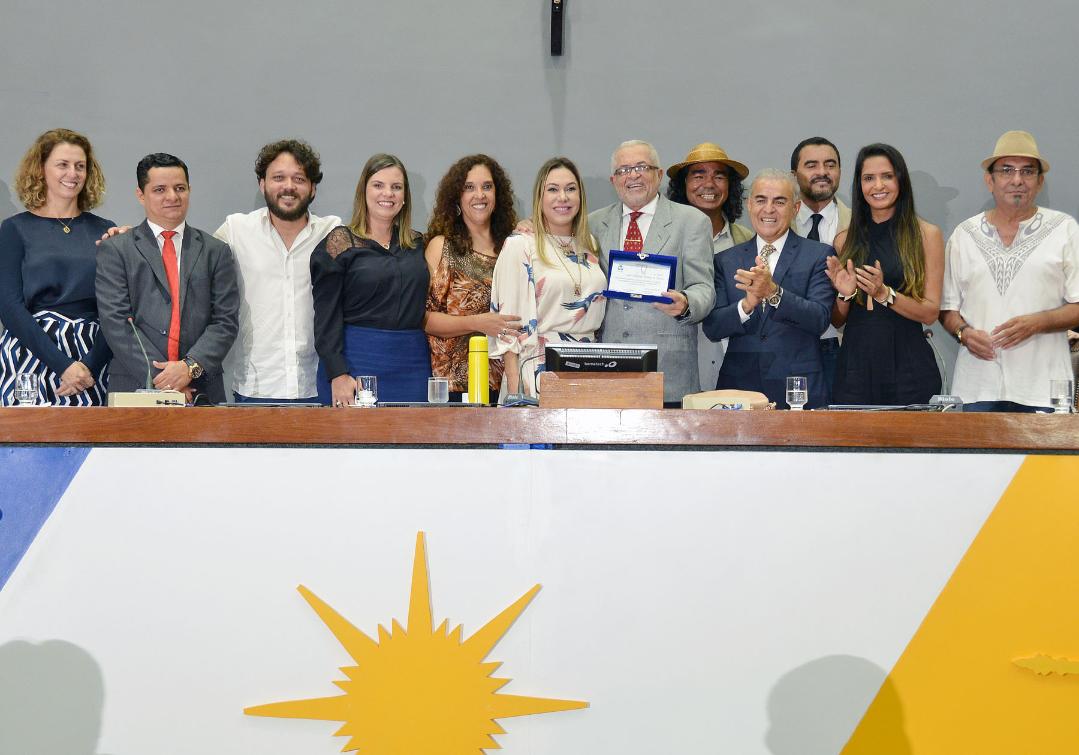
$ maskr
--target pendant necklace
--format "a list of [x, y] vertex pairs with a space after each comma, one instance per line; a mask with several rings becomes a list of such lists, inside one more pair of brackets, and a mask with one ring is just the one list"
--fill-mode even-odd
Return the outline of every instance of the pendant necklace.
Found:
[[574, 284], [574, 296], [581, 296], [583, 277], [583, 269], [580, 263], [579, 255], [575, 259], [578, 274], [576, 281], [565, 261], [565, 258], [573, 255], [573, 241], [572, 236], [568, 242], [564, 242], [558, 237], [553, 237], [561, 249], [562, 254], [558, 256], [559, 261]]
[[63, 219], [58, 217], [56, 218], [59, 223], [63, 226], [63, 232], [66, 234], [70, 234], [71, 230], [69, 223], [73, 223], [75, 216], [72, 216], [69, 221], [65, 223]]

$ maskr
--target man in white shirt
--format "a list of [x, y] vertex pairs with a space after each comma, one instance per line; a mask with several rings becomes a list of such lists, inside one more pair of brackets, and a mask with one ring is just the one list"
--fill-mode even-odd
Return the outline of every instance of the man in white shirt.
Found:
[[[841, 177], [841, 160], [837, 147], [825, 137], [815, 136], [803, 140], [794, 149], [791, 156], [791, 170], [798, 182], [802, 204], [790, 227], [800, 236], [832, 246], [836, 234], [848, 229], [852, 212], [836, 195]], [[833, 384], [840, 344], [838, 330], [830, 324], [821, 337], [821, 358], [825, 381], [830, 391]]]
[[680, 406], [683, 395], [699, 391], [697, 340], [697, 323], [710, 312], [714, 303], [712, 233], [708, 217], [696, 208], [675, 203], [659, 194], [662, 172], [657, 152], [651, 144], [638, 140], [622, 142], [612, 155], [610, 179], [620, 201], [589, 214], [589, 225], [600, 246], [602, 270], [607, 271], [609, 250], [622, 250], [674, 256], [677, 260], [674, 287], [664, 293], [671, 303], [646, 303], [615, 299], [608, 301], [601, 336], [603, 341], [618, 343], [656, 343], [659, 347], [659, 369], [664, 375], [664, 403], [671, 406]]
[[319, 155], [307, 143], [289, 138], [263, 146], [255, 162], [255, 172], [267, 206], [249, 213], [230, 214], [214, 235], [231, 246], [236, 259], [241, 300], [238, 336], [225, 364], [231, 376], [235, 401], [248, 403], [316, 401], [315, 375], [318, 359], [314, 346], [312, 293], [309, 262], [312, 251], [341, 220], [336, 216], [319, 217], [308, 212], [322, 177]]
[[1073, 377], [1066, 331], [1079, 325], [1079, 225], [1071, 216], [1035, 204], [1050, 164], [1040, 156], [1034, 137], [1025, 131], [1009, 131], [1000, 137], [992, 155], [982, 162], [985, 183], [994, 200], [994, 207], [965, 221], [953, 233], [946, 246], [946, 269], [939, 322], [960, 342], [951, 392], [964, 399], [966, 411], [1033, 411], [1050, 406], [1049, 381]]

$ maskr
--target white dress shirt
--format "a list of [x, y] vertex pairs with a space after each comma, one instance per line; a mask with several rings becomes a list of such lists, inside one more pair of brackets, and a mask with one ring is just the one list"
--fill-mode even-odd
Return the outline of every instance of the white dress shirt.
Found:
[[314, 314], [310, 270], [310, 257], [313, 250], [342, 221], [336, 216], [319, 217], [311, 214], [289, 250], [271, 222], [268, 209], [262, 208], [253, 212], [230, 214], [214, 235], [231, 246], [236, 261], [238, 284], [241, 298], [238, 335], [225, 363], [226, 370], [232, 377], [232, 389], [243, 396], [270, 399], [302, 399], [316, 396], [316, 374], [318, 359], [314, 344], [313, 321]]
[[[823, 218], [818, 227], [819, 236], [821, 243], [833, 245], [835, 237], [838, 233], [838, 206], [835, 198], [819, 211]], [[807, 237], [812, 225], [811, 217], [815, 213], [803, 202], [794, 221], [794, 229], [800, 236]], [[828, 327], [821, 337], [822, 340], [837, 338], [840, 332], [830, 322]]]
[[[643, 214], [637, 218], [637, 223], [641, 234], [642, 244], [647, 237], [651, 222], [654, 217], [658, 203], [658, 195], [638, 211]], [[629, 226], [630, 220], [630, 213], [635, 212], [623, 203], [622, 210], [621, 237], [622, 241], [621, 249], [625, 249], [625, 241]]]
[[[173, 229], [176, 235], [171, 238], [173, 242], [176, 254], [177, 266], [177, 271], [179, 274], [183, 238], [186, 227], [185, 221]], [[150, 229], [153, 233], [159, 249], [162, 252], [165, 239], [160, 233], [169, 229], [160, 226], [147, 219], [147, 223]]]
[[[782, 253], [786, 240], [789, 235], [789, 230], [773, 242], [765, 242], [759, 235], [755, 237], [757, 248], [758, 256], [762, 255], [764, 247], [769, 243], [777, 250], [771, 254], [767, 260], [770, 272], [774, 275], [775, 270], [779, 259]], [[737, 308], [741, 323], [745, 323], [750, 317], [752, 313], [746, 313], [740, 301]]]
[[[819, 212], [823, 217], [818, 227], [819, 239], [821, 243], [832, 245], [835, 237], [838, 232], [838, 206], [834, 198]], [[815, 212], [803, 201], [794, 221], [794, 229], [798, 235], [808, 238], [808, 234], [812, 227], [812, 216]]]

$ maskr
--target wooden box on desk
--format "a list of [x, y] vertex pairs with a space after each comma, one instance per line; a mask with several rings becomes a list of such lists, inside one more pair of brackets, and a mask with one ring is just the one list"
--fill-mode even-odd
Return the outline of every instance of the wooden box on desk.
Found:
[[541, 372], [540, 377], [539, 403], [542, 408], [604, 408], [627, 409], [663, 409], [663, 374], [658, 372], [631, 373], [601, 372]]

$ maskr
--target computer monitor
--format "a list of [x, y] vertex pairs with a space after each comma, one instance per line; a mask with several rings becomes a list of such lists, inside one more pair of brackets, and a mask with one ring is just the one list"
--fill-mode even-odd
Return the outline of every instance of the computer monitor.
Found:
[[653, 344], [587, 343], [583, 342], [563, 342], [545, 345], [545, 371], [582, 372], [657, 372], [658, 354], [658, 346]]

